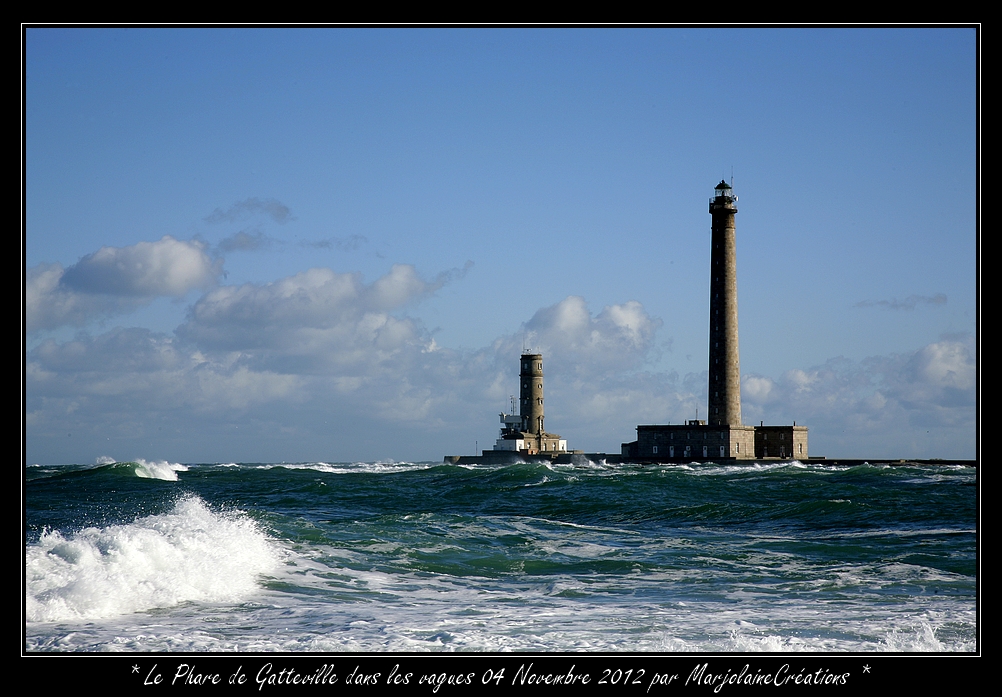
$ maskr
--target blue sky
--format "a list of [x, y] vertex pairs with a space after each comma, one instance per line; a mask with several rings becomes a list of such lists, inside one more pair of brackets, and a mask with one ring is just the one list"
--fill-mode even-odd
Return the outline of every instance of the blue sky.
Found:
[[708, 199], [720, 178], [733, 179], [738, 201], [738, 276], [744, 421], [809, 425], [811, 454], [848, 457], [974, 457], [975, 451], [977, 272], [977, 37], [973, 29], [42, 29], [25, 33], [25, 148], [26, 462], [89, 462], [101, 456], [192, 461], [436, 459], [493, 443], [498, 413], [516, 389], [517, 356], [524, 342], [546, 354], [547, 424], [579, 449], [617, 452], [639, 423], [676, 422], [705, 413], [709, 247]]

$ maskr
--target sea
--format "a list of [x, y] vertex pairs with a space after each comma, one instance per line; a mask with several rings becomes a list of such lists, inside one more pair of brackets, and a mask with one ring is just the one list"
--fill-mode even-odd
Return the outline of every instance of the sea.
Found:
[[261, 652], [265, 653], [586, 652], [666, 653], [845, 652], [977, 652], [978, 470], [958, 465], [841, 466], [793, 461], [739, 466], [696, 462], [674, 465], [613, 464], [583, 459], [572, 464], [455, 465], [430, 462], [177, 463], [141, 460], [24, 468], [24, 652]]

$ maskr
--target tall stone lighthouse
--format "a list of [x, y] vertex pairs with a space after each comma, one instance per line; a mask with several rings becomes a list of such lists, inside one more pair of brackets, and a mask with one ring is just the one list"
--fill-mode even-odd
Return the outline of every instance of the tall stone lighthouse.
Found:
[[711, 254], [709, 358], [708, 410], [707, 420], [710, 425], [723, 425], [738, 426], [742, 424], [741, 414], [736, 259], [735, 230], [736, 198], [731, 186], [722, 180], [715, 188], [715, 196], [709, 200], [709, 211], [712, 217]]
[[737, 198], [727, 181], [721, 181], [714, 189], [714, 195], [709, 201], [709, 211], [712, 216], [709, 345], [708, 411], [706, 420], [689, 419], [680, 424], [637, 425], [637, 440], [621, 445], [621, 457], [646, 462], [808, 458], [807, 427], [795, 425], [765, 426], [743, 425], [741, 412], [736, 263], [735, 222]]

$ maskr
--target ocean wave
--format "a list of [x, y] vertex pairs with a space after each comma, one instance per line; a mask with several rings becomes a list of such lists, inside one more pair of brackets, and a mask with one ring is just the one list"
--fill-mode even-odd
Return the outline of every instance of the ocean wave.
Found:
[[178, 477], [177, 472], [188, 471], [188, 467], [178, 463], [170, 463], [166, 461], [159, 461], [149, 462], [142, 459], [135, 460], [135, 475], [142, 478], [158, 479], [168, 481], [177, 481]]
[[25, 551], [25, 619], [30, 623], [107, 618], [159, 607], [171, 607], [187, 601], [210, 602], [236, 602], [258, 590], [257, 578], [277, 565], [277, 555], [268, 539], [253, 521], [242, 513], [214, 513], [197, 496], [180, 499], [171, 513], [145, 517], [128, 524], [86, 528], [68, 536], [56, 531], [48, 531]]
[[270, 469], [279, 468], [291, 470], [310, 470], [330, 474], [349, 474], [358, 473], [373, 474], [392, 473], [425, 470], [441, 465], [441, 464], [385, 461], [377, 462], [332, 463], [320, 462], [298, 463], [279, 463], [254, 465], [255, 469]]

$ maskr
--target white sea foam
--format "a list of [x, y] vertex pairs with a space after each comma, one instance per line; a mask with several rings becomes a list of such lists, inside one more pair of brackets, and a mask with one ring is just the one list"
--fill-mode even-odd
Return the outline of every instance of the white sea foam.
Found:
[[[267, 603], [244, 603], [237, 607], [200, 607], [197, 612], [159, 613], [138, 623], [130, 618], [87, 626], [86, 631], [38, 632], [39, 624], [28, 627], [27, 646], [33, 650], [338, 652], [357, 651], [449, 652], [454, 651], [721, 651], [733, 652], [846, 651], [962, 651], [975, 649], [975, 610], [958, 608], [947, 598], [918, 598], [889, 612], [869, 602], [851, 603], [842, 598], [826, 602], [781, 597], [766, 586], [735, 603], [732, 597], [689, 599], [684, 602], [648, 601], [651, 591], [693, 581], [693, 569], [679, 569], [669, 573], [601, 574], [589, 576], [586, 583], [575, 574], [528, 578], [516, 569], [502, 578], [458, 577], [440, 574], [388, 572], [369, 567], [367, 553], [351, 548], [318, 547], [286, 551], [283, 564], [272, 572], [279, 581], [303, 592], [269, 594]], [[716, 569], [703, 569], [707, 586], [718, 577]]]
[[820, 539], [880, 538], [885, 537], [927, 537], [947, 535], [958, 535], [962, 534], [977, 535], [977, 530], [973, 528], [923, 528], [907, 529], [878, 528], [870, 530], [854, 532], [818, 533], [814, 536]]
[[136, 459], [136, 465], [135, 472], [138, 477], [143, 478], [158, 479], [168, 481], [177, 481], [178, 477], [177, 472], [188, 471], [188, 467], [178, 463], [170, 463], [166, 461], [160, 461], [148, 462], [142, 459]]
[[214, 603], [239, 601], [258, 590], [257, 577], [275, 568], [278, 558], [269, 541], [252, 520], [242, 513], [213, 513], [197, 496], [180, 500], [171, 513], [144, 517], [129, 524], [84, 529], [66, 537], [58, 532], [47, 532], [25, 550], [25, 615], [28, 623], [108, 618], [158, 607], [169, 607], [190, 601]]
[[791, 461], [765, 463], [755, 462], [751, 464], [722, 464], [711, 462], [704, 463], [694, 462], [690, 463], [692, 474], [699, 476], [717, 476], [724, 475], [756, 473], [771, 471], [791, 467]]
[[311, 470], [329, 474], [376, 473], [394, 473], [428, 469], [436, 465], [429, 463], [397, 462], [392, 461], [339, 463], [331, 464], [325, 462], [264, 464], [256, 466], [257, 469], [265, 469], [282, 468], [292, 470]]

